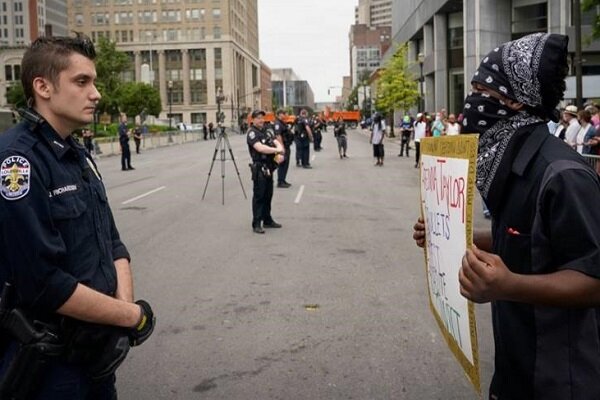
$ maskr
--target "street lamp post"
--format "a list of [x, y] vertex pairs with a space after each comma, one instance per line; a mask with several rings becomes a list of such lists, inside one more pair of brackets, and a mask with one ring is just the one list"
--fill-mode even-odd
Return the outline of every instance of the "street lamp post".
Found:
[[424, 58], [424, 54], [422, 53], [418, 53], [418, 61], [420, 68], [420, 72], [419, 85], [420, 87], [419, 92], [420, 90], [419, 97], [419, 112], [423, 112], [425, 107], [424, 106], [424, 91], [423, 87], [424, 79], [423, 70]]
[[173, 81], [171, 80], [168, 81], [169, 99], [169, 115], [168, 113], [169, 123], [168, 142], [172, 142], [171, 129], [172, 131], [172, 101]]

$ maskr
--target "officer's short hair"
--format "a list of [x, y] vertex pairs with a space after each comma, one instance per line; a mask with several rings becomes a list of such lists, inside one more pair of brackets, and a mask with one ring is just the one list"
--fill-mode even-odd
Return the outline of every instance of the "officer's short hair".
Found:
[[283, 109], [279, 109], [276, 111], [276, 115], [284, 114], [287, 112]]
[[34, 100], [33, 91], [33, 80], [38, 77], [43, 77], [56, 85], [60, 73], [69, 67], [69, 56], [74, 53], [78, 53], [91, 60], [95, 60], [96, 56], [94, 45], [88, 37], [77, 32], [75, 37], [40, 37], [33, 42], [26, 51], [23, 57], [21, 65], [21, 80], [25, 96], [30, 106]]

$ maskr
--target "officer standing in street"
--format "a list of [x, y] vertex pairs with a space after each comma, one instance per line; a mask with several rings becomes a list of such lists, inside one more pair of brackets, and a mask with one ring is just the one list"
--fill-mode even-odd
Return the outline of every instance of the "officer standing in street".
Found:
[[277, 172], [278, 178], [277, 188], [287, 188], [291, 186], [286, 180], [289, 164], [290, 147], [294, 139], [293, 135], [288, 126], [283, 120], [286, 114], [284, 110], [280, 109], [276, 113], [276, 119], [274, 123], [274, 131], [277, 141], [283, 145], [285, 150], [283, 163], [279, 164]]
[[109, 205], [101, 176], [89, 154], [70, 136], [73, 131], [92, 122], [96, 105], [101, 97], [94, 84], [96, 77], [94, 46], [88, 37], [76, 37], [40, 37], [27, 49], [22, 59], [21, 78], [28, 107], [20, 111], [23, 121], [0, 136], [0, 265], [1, 302], [0, 335], [4, 345], [0, 347], [0, 398], [81, 400], [90, 399], [113, 400], [117, 398], [114, 372], [124, 359], [130, 347], [140, 344], [153, 332], [154, 320], [152, 309], [146, 301], [134, 301], [130, 256], [120, 238]]
[[296, 120], [295, 129], [295, 134], [296, 154], [297, 166], [301, 166], [304, 168], [312, 168], [310, 164], [310, 144], [313, 140], [313, 135], [307, 115], [307, 110], [302, 109], [299, 116]]
[[273, 172], [282, 161], [285, 156], [285, 150], [282, 144], [276, 139], [270, 136], [264, 129], [264, 120], [265, 112], [261, 110], [254, 110], [251, 115], [253, 122], [247, 134], [247, 142], [252, 162], [251, 166], [253, 185], [253, 189], [252, 210], [253, 214], [252, 227], [254, 232], [261, 234], [265, 233], [262, 227], [269, 228], [281, 228], [282, 225], [274, 221], [271, 215], [271, 203], [273, 192]]
[[130, 138], [128, 129], [127, 124], [127, 117], [125, 114], [121, 114], [120, 118], [121, 118], [120, 124], [118, 129], [119, 135], [119, 140], [121, 148], [121, 168], [123, 171], [130, 170], [134, 169], [131, 164], [131, 153], [129, 143]]

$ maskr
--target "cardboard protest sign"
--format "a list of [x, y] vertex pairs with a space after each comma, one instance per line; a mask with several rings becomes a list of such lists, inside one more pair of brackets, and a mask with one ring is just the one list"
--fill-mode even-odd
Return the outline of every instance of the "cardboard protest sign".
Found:
[[476, 325], [473, 304], [460, 294], [458, 275], [467, 246], [472, 246], [473, 234], [472, 221], [478, 139], [478, 135], [459, 135], [431, 138], [425, 138], [420, 141], [421, 157], [420, 173], [422, 213], [426, 227], [426, 236], [425, 257], [431, 310], [450, 349], [456, 357], [478, 393], [481, 393]]

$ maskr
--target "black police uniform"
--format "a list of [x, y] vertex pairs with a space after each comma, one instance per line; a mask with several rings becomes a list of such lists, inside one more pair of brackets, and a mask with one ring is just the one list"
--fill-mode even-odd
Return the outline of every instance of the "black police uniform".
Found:
[[122, 152], [121, 157], [121, 164], [122, 170], [134, 169], [131, 165], [131, 155], [129, 143], [129, 138], [127, 126], [124, 122], [119, 125], [119, 140]]
[[[65, 141], [34, 110], [27, 110], [23, 121], [0, 137], [0, 241], [3, 249], [0, 253], [0, 283], [8, 281], [13, 285], [17, 302], [13, 306], [21, 308], [32, 318], [55, 325], [64, 319], [54, 312], [73, 294], [78, 283], [113, 297], [117, 288], [117, 275], [113, 260], [130, 257], [121, 240], [113, 219], [102, 180], [94, 162], [82, 147], [70, 135]], [[85, 393], [94, 393], [98, 399], [115, 399], [114, 374], [95, 384], [86, 376], [86, 366], [72, 365], [61, 359], [51, 359], [45, 379], [38, 383], [41, 398], [85, 399]], [[17, 346], [14, 340], [0, 357], [0, 378], [5, 373]]]
[[278, 167], [278, 185], [282, 186], [287, 184], [286, 178], [289, 166], [289, 158], [291, 145], [294, 139], [292, 133], [286, 123], [280, 120], [281, 119], [276, 119], [274, 123], [274, 132], [275, 136], [281, 136], [283, 141], [283, 145], [285, 150], [285, 155], [284, 160]]
[[308, 119], [304, 117], [300, 116], [296, 119], [295, 131], [296, 156], [297, 166], [301, 163], [302, 167], [309, 168], [311, 163], [309, 161], [310, 157], [310, 140], [307, 129], [310, 125]]
[[273, 192], [273, 172], [276, 166], [273, 160], [274, 155], [260, 153], [254, 149], [253, 145], [259, 142], [270, 147], [276, 147], [271, 136], [266, 131], [258, 129], [255, 125], [248, 130], [247, 137], [247, 142], [252, 162], [251, 166], [253, 183], [253, 191], [252, 208], [253, 214], [252, 227], [260, 229], [263, 222], [265, 225], [274, 224], [271, 214], [271, 203]]
[[312, 124], [311, 128], [313, 132], [313, 147], [315, 151], [319, 151], [323, 148], [321, 146], [322, 138], [322, 132], [321, 134], [322, 125], [321, 120], [317, 117], [316, 117], [312, 120]]

